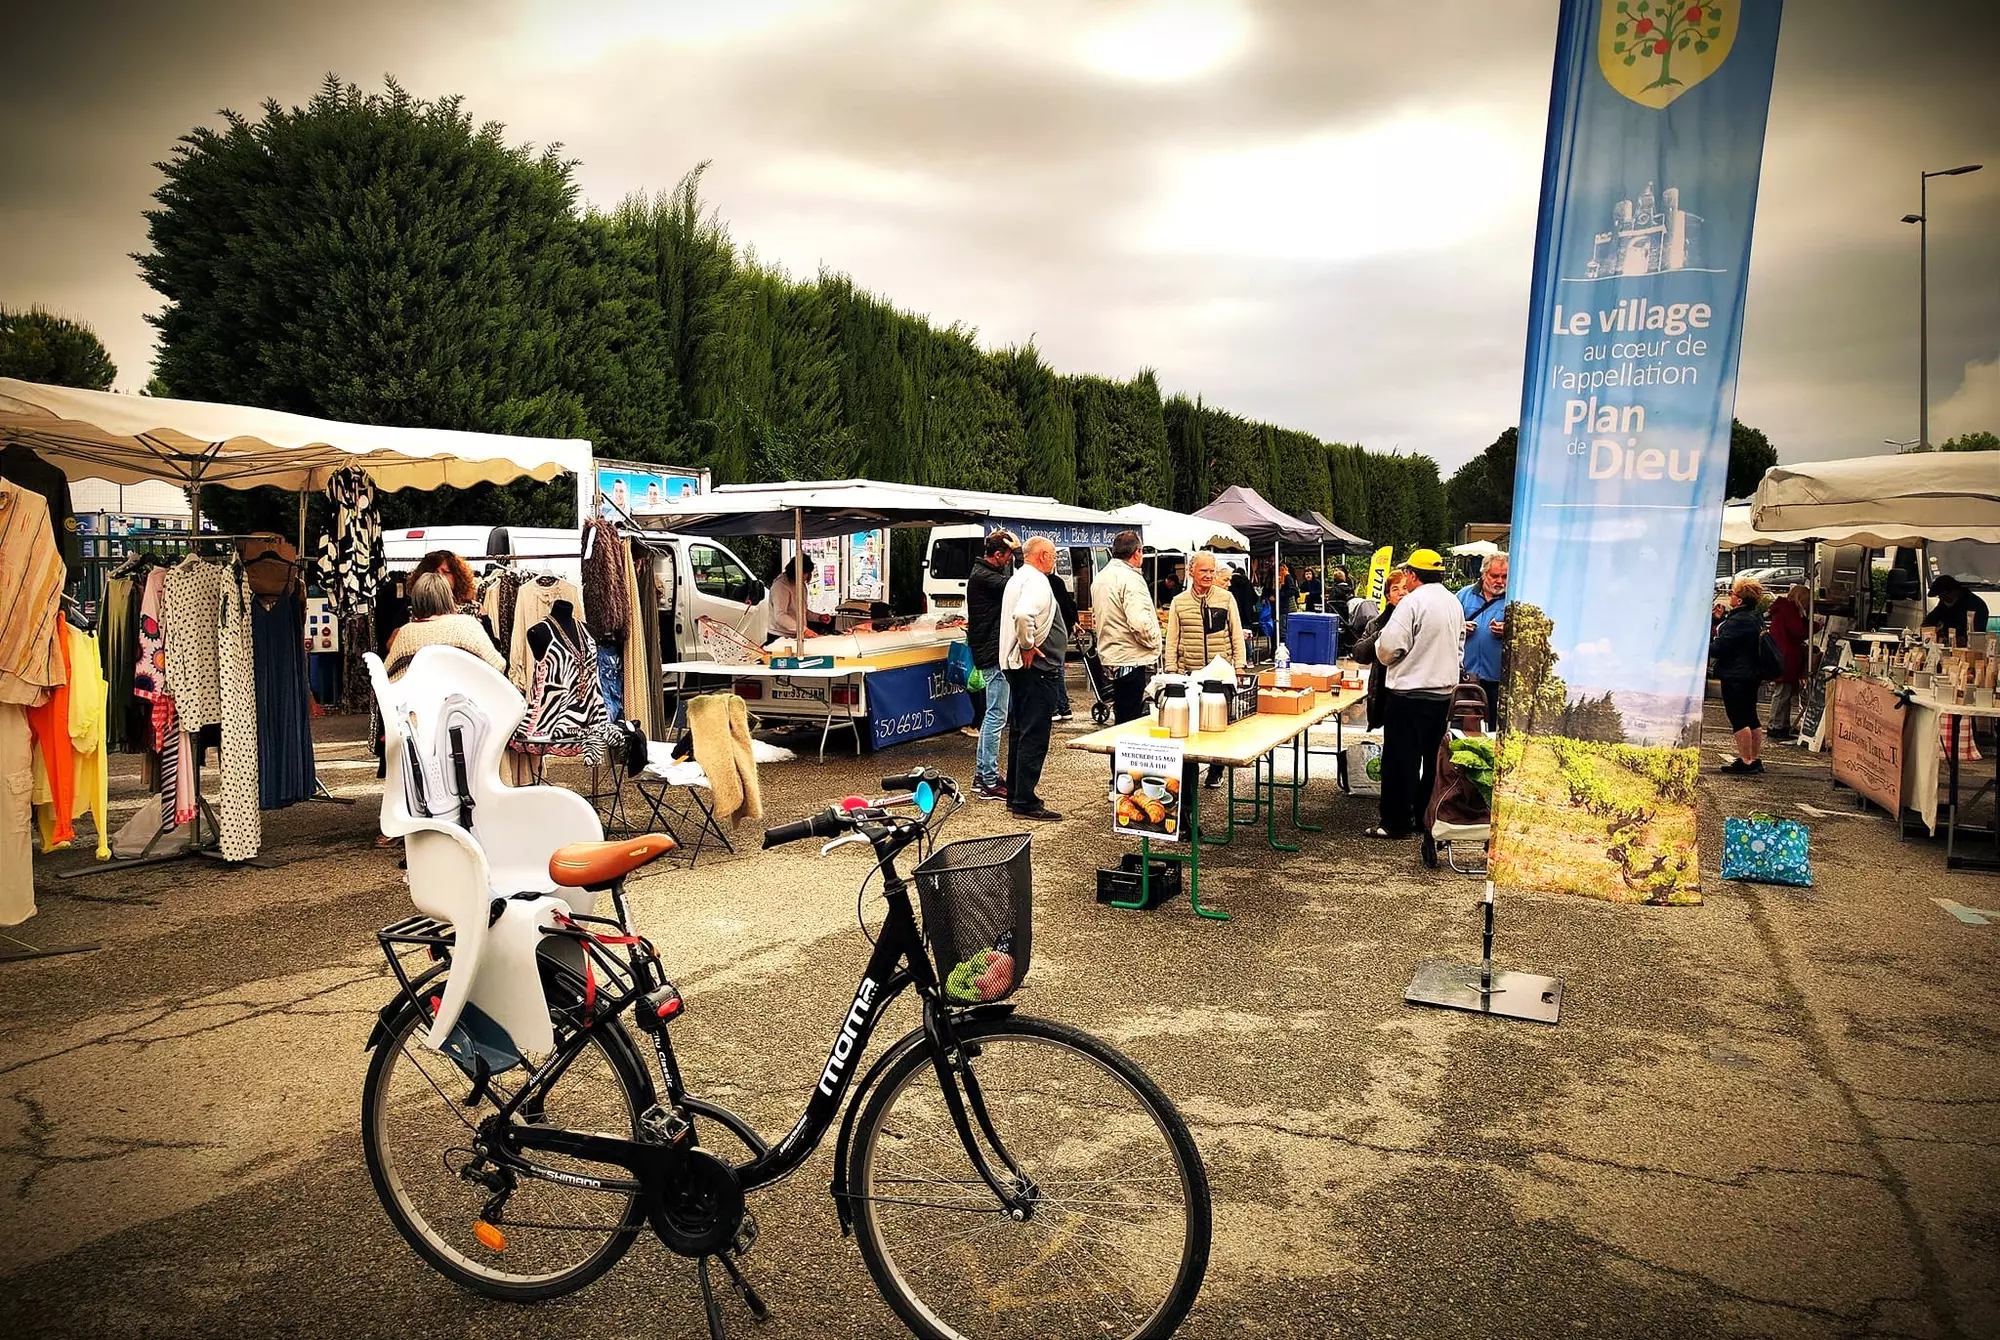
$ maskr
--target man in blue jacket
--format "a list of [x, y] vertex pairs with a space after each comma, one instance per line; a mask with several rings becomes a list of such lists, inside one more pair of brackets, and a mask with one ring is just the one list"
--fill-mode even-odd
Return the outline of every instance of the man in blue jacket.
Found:
[[1486, 723], [1489, 730], [1497, 730], [1508, 562], [1507, 554], [1494, 554], [1484, 560], [1479, 581], [1457, 592], [1465, 614], [1463, 668], [1481, 683], [1487, 698]]

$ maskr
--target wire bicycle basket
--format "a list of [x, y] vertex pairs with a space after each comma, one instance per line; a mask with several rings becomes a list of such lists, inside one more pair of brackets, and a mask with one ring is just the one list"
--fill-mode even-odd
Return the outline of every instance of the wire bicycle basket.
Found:
[[954, 1005], [974, 1005], [1002, 1000], [1018, 989], [1029, 971], [1032, 942], [1032, 872], [1031, 839], [1027, 833], [958, 840], [939, 847], [914, 869], [925, 935], [947, 1001]]

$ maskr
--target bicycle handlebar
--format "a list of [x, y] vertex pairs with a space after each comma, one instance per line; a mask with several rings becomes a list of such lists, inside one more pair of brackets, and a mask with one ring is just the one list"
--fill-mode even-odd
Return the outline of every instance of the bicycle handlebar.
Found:
[[764, 849], [808, 838], [821, 838], [834, 836], [850, 825], [845, 813], [831, 807], [807, 818], [770, 828], [765, 831], [762, 844]]
[[921, 773], [886, 775], [882, 780], [882, 786], [885, 791], [907, 792], [913, 791], [922, 778]]

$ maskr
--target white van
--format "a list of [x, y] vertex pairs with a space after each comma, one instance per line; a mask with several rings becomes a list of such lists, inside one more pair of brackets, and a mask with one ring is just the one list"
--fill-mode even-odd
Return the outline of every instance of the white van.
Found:
[[[932, 527], [923, 570], [923, 588], [927, 612], [937, 612], [943, 615], [964, 614], [967, 585], [974, 563], [982, 557], [987, 526], [980, 524]], [[1057, 572], [1074, 588], [1075, 550], [1059, 546], [1057, 550]], [[1093, 551], [1093, 571], [1100, 569], [1108, 558], [1108, 550]]]
[[[716, 540], [645, 531], [642, 538], [658, 552], [653, 569], [660, 594], [662, 662], [710, 659], [699, 640], [697, 621], [705, 615], [741, 632], [754, 647], [763, 645], [767, 629], [766, 589], [738, 556]], [[391, 571], [409, 571], [426, 553], [443, 548], [463, 556], [476, 572], [483, 572], [489, 561], [505, 556], [523, 560], [525, 565], [581, 584], [580, 532], [559, 528], [440, 526], [383, 532], [384, 553]]]
[[464, 558], [476, 574], [484, 571], [490, 561], [506, 557], [530, 560], [528, 565], [580, 585], [579, 531], [570, 529], [459, 525], [388, 530], [383, 533], [384, 557], [391, 572], [408, 572], [428, 553], [444, 548]]

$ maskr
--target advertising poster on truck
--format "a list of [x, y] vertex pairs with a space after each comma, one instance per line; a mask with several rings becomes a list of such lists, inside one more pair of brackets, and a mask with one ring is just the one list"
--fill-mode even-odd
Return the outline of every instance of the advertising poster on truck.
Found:
[[599, 514], [606, 519], [655, 506], [669, 499], [707, 492], [709, 485], [708, 471], [627, 461], [594, 459]]

